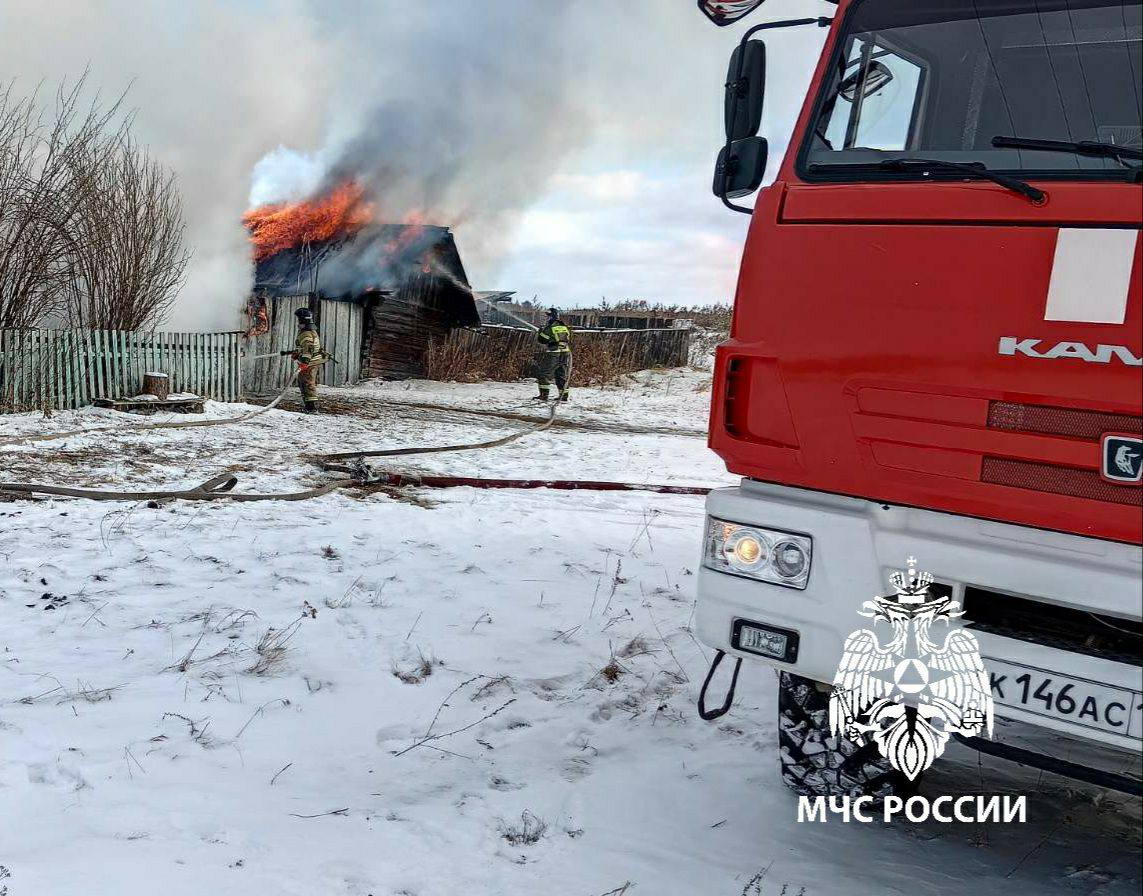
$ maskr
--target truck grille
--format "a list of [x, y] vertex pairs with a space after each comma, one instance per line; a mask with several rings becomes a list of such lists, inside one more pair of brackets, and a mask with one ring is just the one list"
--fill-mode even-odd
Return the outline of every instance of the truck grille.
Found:
[[[1097, 470], [992, 456], [982, 458], [981, 478], [983, 482], [1116, 504], [1143, 507], [1143, 489], [1132, 485], [1120, 485], [1104, 480]], [[1093, 447], [1093, 458], [1099, 458], [1098, 447], [1102, 435], [1109, 432], [1128, 433], [1143, 433], [1143, 418], [1134, 415], [995, 401], [990, 403], [987, 427], [1000, 430], [1070, 438], [1090, 442]]]
[[977, 630], [1032, 643], [1124, 663], [1138, 664], [1143, 657], [1143, 623], [1047, 603], [1028, 597], [1020, 597], [968, 584], [965, 589], [963, 603], [965, 618]]
[[989, 404], [988, 428], [1037, 434], [1070, 437], [1097, 443], [1104, 433], [1113, 432], [1143, 434], [1143, 418], [1126, 414], [1112, 413], [994, 401]]
[[982, 461], [981, 481], [1018, 488], [1126, 505], [1143, 506], [1143, 490], [1136, 486], [1114, 484], [1103, 480], [1097, 472], [1089, 470], [1043, 463], [1016, 460], [985, 455]]

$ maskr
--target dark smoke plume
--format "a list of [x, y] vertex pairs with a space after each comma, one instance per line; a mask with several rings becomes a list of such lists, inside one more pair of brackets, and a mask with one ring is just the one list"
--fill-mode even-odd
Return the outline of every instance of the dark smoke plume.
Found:
[[416, 220], [453, 227], [466, 257], [473, 256], [486, 271], [507, 243], [517, 216], [540, 195], [566, 155], [580, 146], [587, 135], [587, 117], [572, 99], [574, 72], [562, 39], [570, 16], [566, 8], [511, 0], [494, 4], [418, 3], [396, 30], [384, 28], [352, 37], [359, 50], [345, 63], [347, 79], [356, 85], [350, 111], [333, 124], [325, 144], [314, 151], [279, 149], [257, 165], [254, 198], [261, 201], [289, 200], [326, 192], [352, 179], [362, 186], [375, 205], [380, 224]]

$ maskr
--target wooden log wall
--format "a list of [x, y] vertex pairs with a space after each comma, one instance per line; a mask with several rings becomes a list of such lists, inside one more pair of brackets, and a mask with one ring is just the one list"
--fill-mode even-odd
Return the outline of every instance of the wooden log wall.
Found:
[[241, 393], [240, 333], [182, 333], [93, 330], [0, 330], [0, 412], [77, 408], [91, 404], [97, 398], [124, 398], [141, 393], [145, 373], [152, 370], [169, 374], [171, 393], [190, 393], [220, 401], [237, 401]]
[[366, 343], [362, 367], [363, 376], [396, 379], [423, 377], [425, 373], [425, 356], [430, 340], [445, 338], [453, 326], [452, 315], [440, 306], [439, 287], [434, 277], [418, 275], [404, 282], [397, 290], [383, 295], [373, 307], [366, 323]]

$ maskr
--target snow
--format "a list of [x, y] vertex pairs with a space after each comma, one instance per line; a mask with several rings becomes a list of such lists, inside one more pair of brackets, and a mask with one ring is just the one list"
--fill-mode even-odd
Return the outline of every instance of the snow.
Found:
[[[774, 675], [758, 666], [744, 667], [734, 710], [717, 725], [698, 721], [693, 705], [711, 654], [690, 634], [703, 499], [651, 494], [464, 489], [393, 494], [342, 492], [303, 503], [112, 504], [64, 500], [0, 503], [0, 861], [11, 896], [265, 894], [592, 896], [626, 891], [627, 896], [882, 896], [886, 894], [1133, 894], [1139, 892], [1139, 803], [953, 748], [924, 783], [923, 792], [1029, 793], [1026, 825], [798, 825], [795, 799], [777, 780]], [[105, 488], [189, 485], [227, 469], [239, 475], [241, 491], [287, 491], [319, 483], [324, 475], [300, 456], [350, 448], [479, 441], [522, 428], [542, 413], [526, 404], [528, 384], [386, 383], [324, 392], [336, 414], [307, 416], [275, 409], [237, 426], [72, 436], [62, 441], [0, 447], [7, 481], [44, 481]], [[703, 442], [710, 374], [679, 371], [642, 375], [622, 389], [578, 390], [552, 430], [488, 451], [406, 457], [386, 469], [496, 476], [582, 478], [717, 485], [733, 481]], [[0, 442], [24, 434], [137, 421], [108, 410], [0, 418]], [[236, 416], [253, 408], [207, 403], [207, 418]]]

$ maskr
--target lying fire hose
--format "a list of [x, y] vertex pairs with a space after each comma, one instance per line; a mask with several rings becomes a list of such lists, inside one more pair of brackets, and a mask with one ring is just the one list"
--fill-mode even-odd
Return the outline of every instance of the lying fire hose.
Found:
[[240, 501], [257, 501], [270, 500], [295, 501], [318, 497], [344, 486], [354, 484], [355, 480], [348, 478], [329, 481], [318, 487], [294, 493], [260, 494], [231, 492], [238, 482], [236, 475], [220, 474], [193, 488], [178, 490], [165, 490], [130, 492], [109, 491], [37, 484], [0, 483], [0, 495], [20, 495], [29, 496], [40, 494], [108, 501], [225, 500]]
[[[12, 438], [0, 441], [0, 447], [27, 444], [57, 440], [74, 436], [83, 436], [114, 431], [140, 432], [167, 429], [184, 429], [236, 424], [246, 422], [275, 408], [282, 400], [295, 383], [303, 368], [296, 370], [281, 391], [269, 404], [257, 409], [238, 416], [211, 420], [139, 424], [128, 426], [114, 425]], [[320, 366], [326, 362], [323, 360], [308, 366], [311, 368]]]
[[[458, 487], [611, 491], [639, 491], [663, 494], [706, 495], [711, 489], [700, 487], [576, 480], [519, 480], [430, 475], [421, 476], [374, 470], [364, 463], [364, 458], [392, 457], [486, 449], [506, 445], [526, 436], [550, 430], [556, 418], [557, 405], [552, 402], [547, 419], [533, 427], [488, 441], [454, 445], [340, 452], [311, 457], [326, 472], [339, 473], [343, 476], [311, 489], [290, 493], [259, 494], [232, 492], [238, 481], [232, 474], [221, 474], [191, 489], [140, 491], [111, 491], [32, 483], [0, 483], [0, 497], [47, 495], [106, 501], [158, 501], [177, 500], [208, 501], [225, 500], [245, 502], [274, 500], [295, 501], [319, 497], [341, 488], [354, 486], [421, 487], [441, 488]], [[294, 374], [284, 388], [268, 405], [237, 417], [218, 420], [139, 425], [126, 428], [131, 431], [186, 428], [241, 423], [277, 407], [304, 367]], [[123, 429], [111, 426], [0, 441], [0, 446], [35, 442]], [[324, 359], [310, 367], [326, 363]]]
[[378, 484], [394, 487], [418, 487], [435, 488], [468, 487], [490, 489], [530, 490], [535, 489], [601, 491], [632, 491], [682, 495], [706, 495], [712, 490], [706, 487], [582, 480], [512, 479], [434, 475], [406, 474], [372, 470], [366, 467], [344, 466], [323, 463], [324, 470], [351, 474], [354, 483], [366, 485]]
[[315, 458], [320, 465], [327, 468], [328, 462], [369, 457], [394, 457], [433, 453], [443, 453], [499, 447], [513, 442], [525, 436], [543, 432], [551, 428], [556, 418], [556, 406], [553, 402], [547, 420], [537, 426], [489, 441], [456, 445], [428, 447], [414, 447], [366, 451], [354, 451], [326, 454]]
[[[365, 457], [389, 457], [486, 449], [506, 445], [526, 436], [549, 430], [555, 420], [557, 405], [552, 403], [548, 418], [536, 426], [492, 440], [470, 444], [332, 453], [311, 458], [325, 471], [343, 474], [338, 478], [311, 489], [290, 493], [261, 494], [234, 492], [238, 479], [231, 474], [221, 474], [191, 489], [140, 491], [110, 491], [33, 483], [0, 483], [0, 496], [20, 496], [47, 495], [106, 501], [155, 501], [178, 500], [205, 501], [227, 500], [244, 502], [272, 500], [296, 501], [319, 497], [341, 488], [354, 486], [423, 487], [439, 488], [456, 487], [611, 491], [640, 491], [664, 494], [706, 495], [710, 489], [699, 487], [576, 480], [519, 480], [430, 475], [422, 476], [373, 470], [364, 463]], [[254, 412], [222, 421], [199, 421], [186, 424], [157, 424], [130, 428], [136, 430], [239, 422], [269, 410], [279, 402], [293, 383], [296, 374], [272, 403]], [[84, 430], [81, 434], [115, 428], [104, 427], [97, 430]]]

